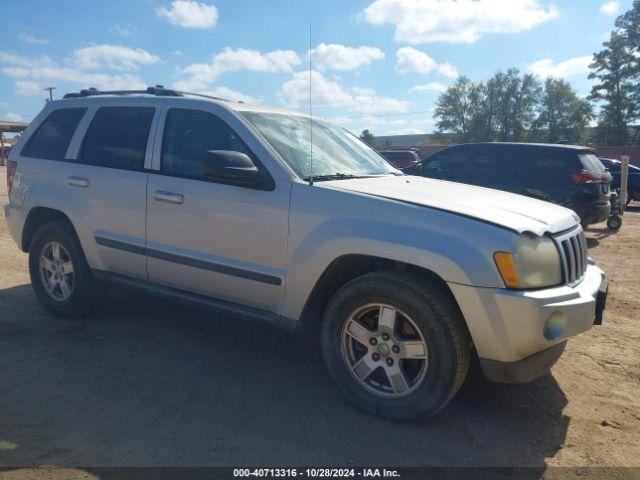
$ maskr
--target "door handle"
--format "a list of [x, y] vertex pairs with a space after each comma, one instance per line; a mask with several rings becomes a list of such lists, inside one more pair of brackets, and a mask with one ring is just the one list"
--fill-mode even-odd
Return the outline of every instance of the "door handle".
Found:
[[73, 176], [71, 176], [66, 178], [66, 180], [67, 184], [71, 186], [83, 188], [87, 188], [89, 185], [89, 179], [81, 177]]
[[161, 202], [175, 204], [183, 204], [183, 195], [175, 193], [163, 191], [154, 191], [153, 196], [154, 200]]

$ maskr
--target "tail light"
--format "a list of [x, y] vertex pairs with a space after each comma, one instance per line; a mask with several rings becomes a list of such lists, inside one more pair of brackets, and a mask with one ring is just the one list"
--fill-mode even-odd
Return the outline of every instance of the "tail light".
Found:
[[17, 162], [15, 161], [8, 160], [7, 163], [7, 171], [6, 169], [7, 183], [8, 191], [10, 194], [11, 190], [13, 181], [17, 166]]
[[575, 183], [579, 184], [600, 183], [603, 179], [598, 175], [591, 174], [591, 173], [582, 172], [580, 173], [572, 173], [571, 176]]

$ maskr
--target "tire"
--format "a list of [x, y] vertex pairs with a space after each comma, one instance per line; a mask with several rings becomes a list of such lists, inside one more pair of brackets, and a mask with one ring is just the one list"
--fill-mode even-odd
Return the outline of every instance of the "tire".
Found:
[[620, 216], [614, 215], [610, 216], [607, 220], [607, 227], [613, 231], [617, 231], [621, 228], [622, 224], [622, 219]]
[[[390, 270], [370, 273], [357, 278], [344, 285], [334, 296], [327, 307], [322, 325], [321, 340], [324, 359], [328, 369], [340, 388], [355, 405], [377, 416], [394, 420], [405, 420], [433, 415], [442, 409], [455, 395], [463, 384], [469, 368], [471, 352], [471, 339], [463, 318], [456, 304], [437, 283], [418, 275]], [[379, 318], [394, 317], [390, 309], [395, 309], [395, 329], [386, 342]], [[413, 345], [411, 354], [415, 359], [400, 358], [409, 353], [409, 343]], [[363, 342], [357, 341], [348, 331], [358, 332]], [[357, 379], [361, 367], [364, 372], [364, 380]], [[376, 346], [371, 344], [371, 336], [376, 337]], [[377, 322], [377, 333], [374, 326], [365, 322]], [[420, 343], [427, 346], [423, 349], [415, 347]], [[403, 374], [399, 377], [397, 371], [398, 367]], [[389, 354], [389, 343], [394, 350]]]
[[[73, 229], [68, 223], [61, 221], [54, 221], [43, 225], [36, 231], [32, 240], [29, 251], [29, 268], [31, 280], [36, 296], [45, 309], [53, 315], [60, 318], [77, 319], [87, 315], [93, 311], [102, 292], [102, 285], [93, 275], [88, 266], [81, 246]], [[60, 278], [64, 278], [64, 282], [58, 281], [52, 293], [45, 283], [48, 278], [56, 275]], [[58, 266], [53, 266], [42, 259], [43, 255], [50, 262], [56, 263], [55, 250], [58, 250]], [[66, 284], [66, 290], [61, 287], [62, 283]]]

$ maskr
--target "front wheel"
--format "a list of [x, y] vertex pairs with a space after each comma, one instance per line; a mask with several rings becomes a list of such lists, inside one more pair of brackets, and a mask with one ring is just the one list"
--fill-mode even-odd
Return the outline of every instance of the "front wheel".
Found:
[[400, 420], [433, 415], [445, 406], [457, 392], [465, 379], [469, 367], [471, 344], [470, 337], [458, 308], [441, 286], [420, 276], [396, 271], [383, 271], [364, 275], [343, 286], [332, 299], [326, 311], [322, 329], [322, 345], [325, 361], [332, 375], [349, 399], [359, 407], [381, 417]]

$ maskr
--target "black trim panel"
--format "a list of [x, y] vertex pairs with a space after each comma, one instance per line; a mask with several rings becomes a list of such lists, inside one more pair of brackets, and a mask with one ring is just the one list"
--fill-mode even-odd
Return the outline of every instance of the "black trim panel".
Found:
[[146, 255], [150, 257], [166, 261], [215, 272], [277, 286], [281, 285], [282, 279], [279, 277], [229, 266], [217, 263], [174, 254], [155, 249], [148, 248], [99, 236], [95, 236], [96, 244], [137, 254]]
[[136, 254], [145, 255], [146, 251], [145, 247], [115, 240], [99, 236], [95, 236], [95, 240], [97, 244], [103, 246], [125, 251]]

